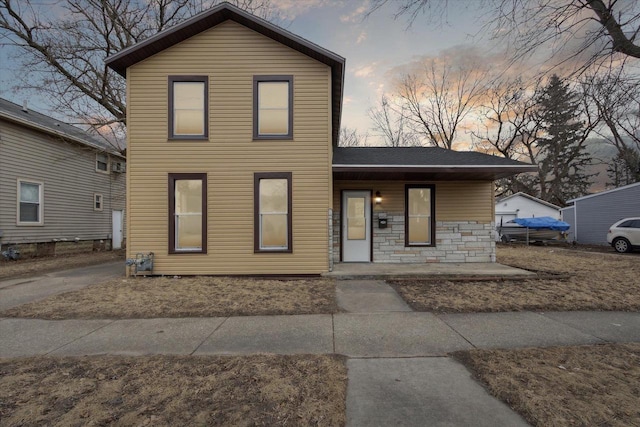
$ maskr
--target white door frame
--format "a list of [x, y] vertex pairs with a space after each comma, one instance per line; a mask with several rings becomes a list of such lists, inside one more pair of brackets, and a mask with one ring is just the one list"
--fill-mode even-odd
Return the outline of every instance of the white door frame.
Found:
[[[124, 236], [123, 237], [124, 211], [122, 210], [112, 210], [112, 249], [121, 249]], [[119, 215], [119, 220], [117, 219]]]
[[[371, 200], [372, 190], [343, 190], [341, 196], [341, 258], [342, 262], [371, 262], [372, 226], [372, 209]], [[357, 199], [364, 198], [364, 238], [349, 239], [347, 207], [349, 198]]]

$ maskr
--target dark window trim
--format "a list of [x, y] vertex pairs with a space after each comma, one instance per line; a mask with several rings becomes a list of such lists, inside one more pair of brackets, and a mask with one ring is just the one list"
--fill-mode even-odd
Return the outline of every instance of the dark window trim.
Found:
[[[294, 89], [293, 84], [293, 75], [253, 75], [253, 140], [289, 140], [293, 139], [293, 93]], [[258, 84], [262, 82], [285, 82], [285, 81], [289, 83], [289, 100], [288, 123], [288, 133], [280, 135], [260, 135], [258, 132]]]
[[[208, 76], [200, 75], [177, 75], [168, 77], [168, 140], [208, 140], [209, 133], [209, 93]], [[174, 135], [174, 122], [173, 118], [174, 102], [174, 82], [204, 82], [204, 135]]]
[[[169, 239], [168, 254], [207, 254], [207, 173], [168, 173], [168, 191], [169, 195], [168, 200]], [[202, 248], [199, 250], [175, 250], [175, 180], [202, 180]]]
[[[292, 227], [292, 172], [261, 172], [259, 173], [254, 173], [254, 253], [293, 253], [292, 240], [292, 236], [293, 232]], [[288, 202], [287, 229], [288, 227], [287, 240], [287, 249], [264, 249], [260, 248], [260, 222], [259, 183], [261, 179], [287, 179]]]
[[[404, 206], [405, 210], [404, 214], [405, 220], [405, 247], [435, 247], [436, 243], [435, 239], [436, 235], [436, 227], [435, 194], [435, 184], [405, 184], [405, 201]], [[430, 244], [409, 244], [409, 205], [408, 198], [409, 190], [414, 188], [428, 188], [431, 192], [430, 204], [431, 212], [431, 234], [430, 238], [431, 242]]]

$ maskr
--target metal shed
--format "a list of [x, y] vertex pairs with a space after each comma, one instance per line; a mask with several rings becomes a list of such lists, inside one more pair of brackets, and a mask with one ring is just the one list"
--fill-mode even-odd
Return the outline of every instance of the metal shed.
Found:
[[595, 194], [585, 196], [567, 201], [573, 205], [561, 210], [562, 220], [573, 225], [568, 239], [585, 244], [607, 244], [606, 238], [609, 227], [618, 220], [628, 217], [635, 217], [640, 216], [640, 182]]

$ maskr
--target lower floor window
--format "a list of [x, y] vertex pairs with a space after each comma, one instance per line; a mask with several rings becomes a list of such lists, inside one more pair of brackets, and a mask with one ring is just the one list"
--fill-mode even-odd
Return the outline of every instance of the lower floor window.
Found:
[[43, 225], [43, 192], [42, 190], [43, 184], [38, 182], [34, 182], [18, 179], [18, 202], [17, 225]]
[[435, 232], [435, 220], [434, 216], [435, 210], [434, 185], [426, 185], [408, 184], [405, 189], [405, 246], [431, 246], [434, 244]]
[[255, 252], [292, 252], [291, 189], [292, 173], [254, 173], [254, 248]]
[[193, 174], [169, 174], [169, 253], [182, 253], [186, 252], [199, 253], [206, 253], [206, 227], [207, 223], [206, 216], [206, 174]]

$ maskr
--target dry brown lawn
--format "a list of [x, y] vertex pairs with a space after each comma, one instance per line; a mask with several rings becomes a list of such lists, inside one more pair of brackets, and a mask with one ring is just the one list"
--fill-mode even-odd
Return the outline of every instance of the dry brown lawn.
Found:
[[335, 281], [330, 279], [270, 280], [266, 279], [194, 276], [178, 278], [158, 277], [148, 278], [142, 277], [112, 280], [80, 290], [59, 295], [13, 308], [1, 313], [2, 316], [50, 319], [129, 318], [188, 317], [204, 317], [256, 315], [306, 314], [336, 313]]
[[0, 426], [76, 425], [91, 426], [105, 425], [126, 426], [234, 425], [239, 426], [340, 426], [345, 424], [345, 409], [347, 374], [344, 358], [336, 355], [302, 356], [257, 355], [238, 357], [187, 357], [165, 356], [143, 357], [107, 357], [7, 359], [0, 361]]
[[450, 312], [490, 312], [536, 310], [544, 311], [557, 310], [609, 310], [632, 311], [640, 310], [640, 255], [609, 254], [571, 249], [517, 245], [499, 246], [497, 255], [499, 263], [540, 272], [540, 276], [531, 279], [499, 280], [466, 279], [392, 280], [391, 284], [413, 309], [419, 311]]
[[101, 252], [94, 252], [77, 254], [73, 254], [38, 258], [27, 258], [16, 261], [8, 261], [0, 256], [0, 280], [11, 278], [42, 274], [62, 270], [120, 260], [123, 261], [123, 267], [124, 269], [125, 251], [103, 251]]
[[614, 344], [591, 346], [522, 349], [514, 350], [476, 350], [455, 353], [454, 357], [467, 365], [492, 394], [505, 402], [518, 412], [530, 423], [537, 426], [640, 426], [640, 343], [630, 344]]

